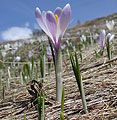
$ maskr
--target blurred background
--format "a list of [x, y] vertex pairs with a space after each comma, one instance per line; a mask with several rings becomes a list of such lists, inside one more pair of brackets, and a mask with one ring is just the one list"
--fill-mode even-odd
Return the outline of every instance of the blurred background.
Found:
[[32, 31], [39, 29], [41, 29], [40, 28], [37, 23], [35, 17], [35, 8], [38, 7], [42, 10], [40, 11], [47, 11], [49, 10], [54, 11], [58, 6], [63, 8], [67, 3], [70, 3], [72, 9], [72, 13], [71, 22], [69, 26], [69, 28], [76, 25], [76, 24], [80, 24], [86, 21], [88, 21], [97, 18], [109, 15], [117, 12], [117, 6], [116, 8], [117, 2], [117, 0], [0, 0], [0, 41], [4, 41], [21, 39], [25, 39], [29, 38], [32, 33], [33, 35]]

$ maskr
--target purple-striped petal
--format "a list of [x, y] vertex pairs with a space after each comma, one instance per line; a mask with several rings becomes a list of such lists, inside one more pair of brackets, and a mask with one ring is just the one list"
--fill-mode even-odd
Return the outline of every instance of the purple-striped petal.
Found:
[[106, 43], [105, 38], [106, 40], [105, 35], [106, 37], [106, 31], [105, 30], [101, 30], [100, 37], [100, 43], [102, 47], [103, 48], [104, 48]]
[[71, 12], [71, 8], [69, 4], [67, 4], [63, 9], [58, 22], [57, 31], [56, 37], [57, 47], [59, 45], [60, 47], [60, 43], [62, 36], [63, 38], [64, 33], [67, 28], [67, 27], [70, 22]]
[[63, 9], [62, 13], [61, 14], [59, 22], [59, 27], [61, 28], [59, 28], [62, 35], [63, 35], [68, 26], [70, 22], [71, 12], [71, 8], [69, 4], [67, 4]]
[[52, 39], [53, 43], [56, 44], [56, 39], [57, 27], [57, 23], [56, 19], [54, 15], [51, 11], [48, 11], [46, 15], [46, 23], [48, 30], [51, 34], [53, 38]]
[[56, 15], [57, 13], [58, 19], [59, 19], [61, 15], [62, 11], [63, 10], [59, 7], [58, 6], [55, 10], [54, 15]]
[[115, 35], [111, 35], [109, 32], [106, 37], [107, 40], [108, 38], [110, 43], [113, 39], [114, 39]]
[[35, 14], [36, 18], [36, 19], [42, 30], [46, 33], [48, 33], [45, 23], [42, 16], [41, 12], [39, 8], [36, 8]]
[[52, 35], [49, 31], [46, 24], [46, 12], [44, 11], [43, 10], [42, 15], [40, 9], [38, 8], [36, 8], [35, 15], [36, 15], [36, 19], [41, 28], [49, 37], [49, 38], [53, 40], [53, 36]]
[[110, 39], [109, 40], [110, 42], [114, 39], [115, 35], [111, 35]]

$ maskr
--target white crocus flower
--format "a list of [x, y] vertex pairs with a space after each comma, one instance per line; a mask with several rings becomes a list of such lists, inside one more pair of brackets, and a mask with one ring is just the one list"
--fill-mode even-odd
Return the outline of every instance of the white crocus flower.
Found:
[[115, 23], [113, 19], [112, 21], [106, 21], [106, 25], [110, 32], [111, 31], [112, 31], [114, 27]]
[[86, 36], [84, 35], [83, 34], [80, 38], [81, 42], [86, 41]]
[[110, 43], [114, 38], [116, 36], [114, 35], [110, 33], [109, 32], [106, 36], [106, 31], [105, 30], [101, 30], [100, 36], [98, 40], [98, 41], [101, 45], [102, 49], [104, 49], [105, 48], [107, 43], [107, 40], [108, 38]]
[[15, 59], [15, 62], [20, 62], [21, 61], [21, 57], [19, 56], [18, 55]]

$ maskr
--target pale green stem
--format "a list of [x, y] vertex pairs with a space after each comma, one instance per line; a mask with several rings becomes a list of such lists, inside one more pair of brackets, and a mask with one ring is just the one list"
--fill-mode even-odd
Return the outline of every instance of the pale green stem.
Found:
[[[109, 39], [107, 39], [107, 49], [108, 59], [111, 60], [111, 52]], [[112, 67], [112, 64], [110, 62], [110, 67]]]
[[0, 90], [2, 87], [2, 70], [0, 68]]
[[46, 57], [44, 53], [43, 58], [43, 77], [45, 77], [46, 71]]
[[8, 67], [8, 74], [9, 80], [11, 78], [10, 67]]
[[10, 88], [10, 82], [9, 78], [7, 78], [7, 82], [6, 85], [7, 89]]
[[62, 92], [62, 56], [60, 48], [58, 52], [55, 56], [55, 63], [56, 61], [55, 67], [56, 81], [56, 100], [60, 102], [61, 102]]
[[82, 77], [81, 78], [81, 83], [80, 87], [81, 87], [80, 93], [81, 93], [82, 102], [85, 114], [86, 113], [88, 113], [86, 102], [84, 90], [83, 86]]

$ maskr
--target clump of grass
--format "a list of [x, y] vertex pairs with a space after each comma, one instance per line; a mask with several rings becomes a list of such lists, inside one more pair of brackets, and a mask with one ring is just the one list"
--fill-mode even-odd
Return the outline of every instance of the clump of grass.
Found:
[[71, 62], [74, 73], [77, 83], [80, 93], [82, 99], [83, 109], [84, 107], [84, 112], [87, 113], [88, 112], [86, 102], [84, 90], [82, 81], [82, 77], [80, 71], [79, 62], [78, 61], [77, 54], [75, 51], [75, 56], [74, 58], [71, 52], [72, 51], [69, 51], [70, 57]]

